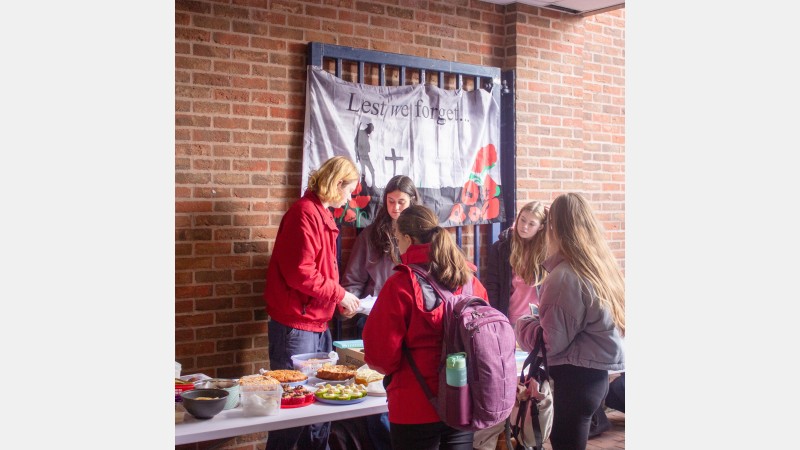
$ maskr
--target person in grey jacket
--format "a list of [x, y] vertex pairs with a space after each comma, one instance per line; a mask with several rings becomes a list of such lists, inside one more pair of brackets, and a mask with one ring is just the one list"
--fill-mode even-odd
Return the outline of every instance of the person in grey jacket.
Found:
[[550, 440], [553, 450], [580, 450], [586, 448], [591, 418], [605, 397], [608, 390], [608, 370], [620, 371], [625, 369], [622, 342], [625, 330], [625, 293], [623, 276], [605, 238], [600, 224], [594, 215], [587, 200], [579, 194], [569, 193], [557, 197], [550, 207], [546, 224], [548, 247], [547, 258], [543, 264], [548, 273], [542, 287], [539, 308], [539, 316], [526, 315], [518, 319], [515, 330], [519, 346], [526, 351], [532, 350], [538, 329], [542, 328], [550, 374], [553, 381], [553, 424]]
[[420, 203], [420, 197], [413, 182], [408, 176], [398, 175], [389, 180], [383, 192], [382, 201], [377, 211], [376, 217], [372, 224], [363, 229], [356, 238], [347, 266], [343, 274], [341, 284], [345, 290], [360, 298], [364, 298], [371, 295], [376, 296], [389, 276], [393, 274], [393, 267], [400, 263], [399, 252], [393, 239], [393, 224], [401, 212], [409, 206]]

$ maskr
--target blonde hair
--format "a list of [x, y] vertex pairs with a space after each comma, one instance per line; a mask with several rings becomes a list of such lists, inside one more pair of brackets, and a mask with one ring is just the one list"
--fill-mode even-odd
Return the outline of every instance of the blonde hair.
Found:
[[430, 272], [438, 282], [452, 291], [464, 285], [470, 278], [473, 272], [469, 267], [462, 251], [456, 244], [451, 234], [445, 229], [439, 226], [438, 218], [433, 211], [422, 205], [412, 205], [401, 212], [396, 222], [398, 232], [410, 236], [417, 242], [426, 244], [431, 243], [429, 252]]
[[[546, 213], [544, 204], [538, 201], [534, 201], [526, 204], [522, 207], [517, 216], [511, 238], [510, 264], [514, 273], [519, 276], [529, 285], [535, 282], [535, 285], [541, 284], [546, 273], [541, 266], [547, 254], [546, 241], [546, 233], [544, 227], [546, 220]], [[524, 212], [530, 213], [542, 226], [531, 239], [524, 239], [518, 235], [518, 224], [520, 216]]]
[[588, 201], [578, 193], [567, 193], [556, 198], [549, 208], [548, 231], [554, 234], [559, 244], [559, 251], [565, 259], [580, 276], [583, 283], [588, 283], [594, 291], [602, 307], [610, 311], [615, 324], [623, 336], [625, 332], [625, 289], [622, 273], [605, 239], [601, 225], [594, 215]]
[[346, 184], [358, 180], [360, 177], [357, 167], [351, 159], [345, 156], [334, 156], [323, 163], [319, 169], [311, 172], [308, 180], [307, 189], [313, 192], [319, 197], [322, 202], [333, 202], [341, 200], [338, 188], [339, 183]]

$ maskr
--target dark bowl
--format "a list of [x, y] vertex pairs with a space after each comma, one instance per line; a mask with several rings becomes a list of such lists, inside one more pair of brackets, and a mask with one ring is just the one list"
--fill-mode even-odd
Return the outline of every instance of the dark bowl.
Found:
[[[188, 413], [198, 419], [209, 419], [213, 417], [224, 409], [229, 393], [223, 389], [194, 389], [181, 393], [182, 403]], [[197, 399], [200, 398], [210, 398], [212, 399]]]

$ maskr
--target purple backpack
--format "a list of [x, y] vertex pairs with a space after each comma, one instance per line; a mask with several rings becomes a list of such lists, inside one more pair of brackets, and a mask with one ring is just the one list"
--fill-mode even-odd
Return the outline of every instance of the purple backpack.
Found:
[[[407, 348], [402, 349], [424, 391], [444, 423], [454, 428], [467, 431], [476, 431], [491, 427], [506, 420], [510, 415], [516, 399], [517, 375], [515, 355], [516, 341], [512, 326], [508, 318], [481, 298], [472, 295], [472, 279], [466, 284], [459, 295], [455, 295], [441, 285], [422, 267], [410, 263], [409, 268], [416, 274], [424, 293], [426, 283], [443, 302], [443, 344], [439, 372], [439, 396], [435, 397], [425, 382]], [[466, 352], [467, 385], [459, 387], [451, 386], [446, 383], [446, 358], [449, 353]]]

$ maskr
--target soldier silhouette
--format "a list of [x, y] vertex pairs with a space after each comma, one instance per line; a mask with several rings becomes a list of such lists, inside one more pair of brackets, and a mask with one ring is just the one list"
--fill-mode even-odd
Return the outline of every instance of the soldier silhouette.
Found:
[[367, 184], [366, 179], [366, 169], [368, 168], [371, 174], [371, 181], [373, 186], [375, 182], [375, 171], [369, 156], [370, 150], [370, 135], [374, 129], [373, 123], [368, 123], [363, 130], [359, 129], [357, 132], [355, 141], [356, 157], [356, 161], [360, 163], [361, 169], [361, 173], [364, 179], [364, 184]]

